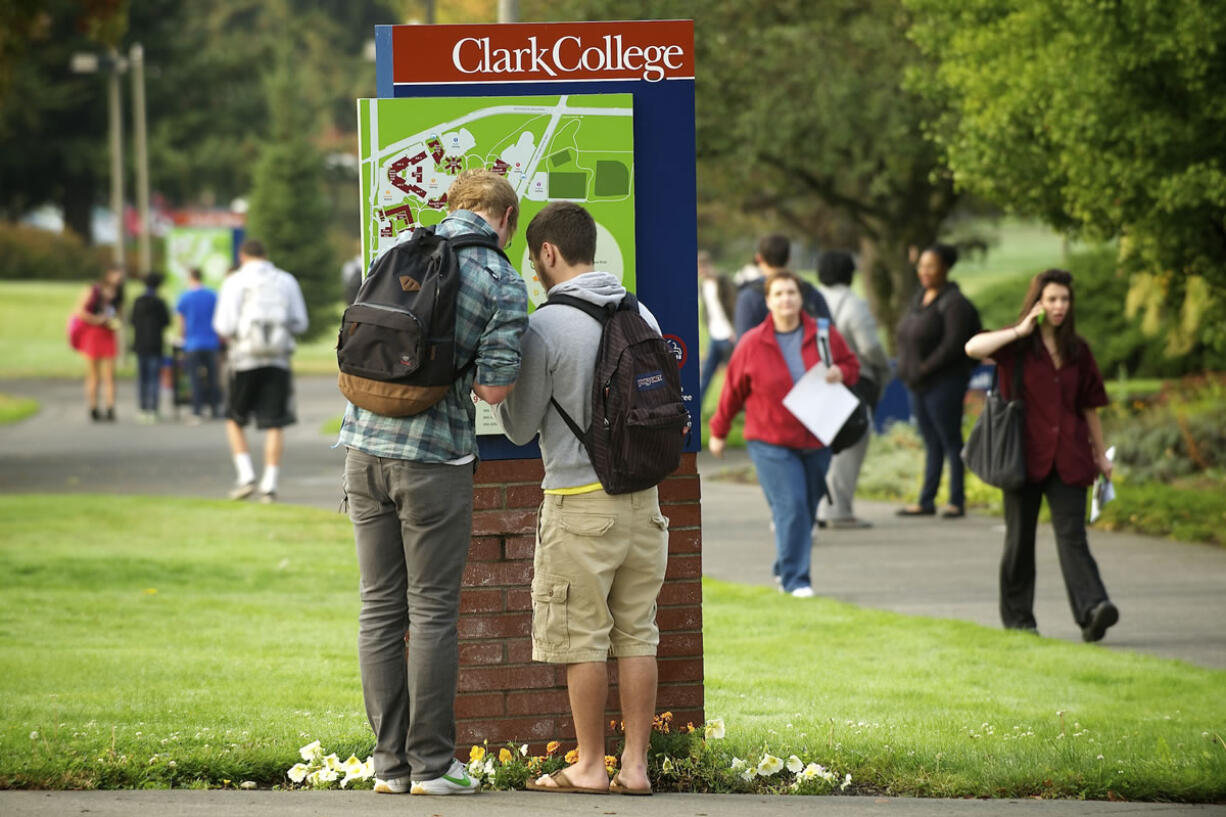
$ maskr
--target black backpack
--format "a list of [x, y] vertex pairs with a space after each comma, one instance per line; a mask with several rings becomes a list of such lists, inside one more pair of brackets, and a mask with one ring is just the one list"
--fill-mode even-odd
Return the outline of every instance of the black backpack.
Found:
[[683, 403], [677, 361], [668, 345], [641, 315], [636, 297], [629, 292], [618, 305], [605, 308], [567, 295], [554, 295], [542, 306], [565, 305], [577, 308], [599, 321], [603, 327], [593, 380], [591, 422], [585, 432], [552, 397], [552, 404], [584, 447], [604, 490], [610, 494], [630, 493], [655, 486], [678, 468], [685, 437], [692, 421]]
[[456, 252], [465, 247], [482, 246], [506, 256], [493, 240], [473, 233], [449, 238], [436, 235], [433, 227], [417, 227], [409, 241], [392, 247], [374, 263], [353, 304], [344, 311], [337, 344], [340, 392], [356, 406], [382, 415], [398, 417], [419, 414], [440, 401], [459, 377], [473, 365], [472, 361], [457, 370], [455, 363], [456, 302], [460, 284], [460, 271]]

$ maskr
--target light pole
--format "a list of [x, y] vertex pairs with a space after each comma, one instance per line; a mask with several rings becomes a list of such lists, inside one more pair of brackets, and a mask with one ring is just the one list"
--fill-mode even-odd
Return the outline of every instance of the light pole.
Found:
[[518, 22], [518, 0], [499, 0], [498, 7], [498, 21], [501, 23], [511, 23]]
[[146, 118], [143, 46], [134, 43], [129, 52], [132, 86], [134, 143], [136, 166], [136, 192], [139, 222], [138, 245], [139, 266], [137, 272], [142, 276], [152, 272], [152, 262], [150, 240], [150, 216], [149, 209], [150, 199]]
[[94, 53], [80, 52], [73, 54], [70, 65], [74, 73], [97, 73], [100, 68], [107, 73], [108, 89], [108, 107], [109, 141], [111, 157], [111, 207], [116, 223], [116, 237], [112, 256], [115, 264], [124, 266], [123, 183], [123, 153], [119, 74], [126, 69], [126, 64], [114, 48], [101, 59]]

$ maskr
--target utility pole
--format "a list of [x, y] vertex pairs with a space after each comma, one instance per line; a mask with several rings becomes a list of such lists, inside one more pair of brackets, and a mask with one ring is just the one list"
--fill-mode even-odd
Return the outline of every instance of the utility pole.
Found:
[[501, 23], [511, 23], [518, 22], [518, 0], [499, 0], [498, 7], [498, 21]]
[[139, 258], [138, 274], [144, 276], [152, 271], [151, 243], [149, 167], [148, 163], [145, 89], [143, 57], [143, 46], [134, 43], [129, 52], [131, 66], [133, 117], [136, 175], [136, 194], [140, 227], [138, 236]]
[[436, 24], [436, 0], [423, 0], [425, 20], [425, 24]]
[[123, 158], [122, 125], [120, 102], [120, 57], [114, 48], [109, 52], [108, 89], [108, 115], [110, 128], [111, 176], [111, 207], [116, 223], [116, 239], [113, 251], [113, 260], [118, 266], [125, 263], [124, 243], [123, 196]]

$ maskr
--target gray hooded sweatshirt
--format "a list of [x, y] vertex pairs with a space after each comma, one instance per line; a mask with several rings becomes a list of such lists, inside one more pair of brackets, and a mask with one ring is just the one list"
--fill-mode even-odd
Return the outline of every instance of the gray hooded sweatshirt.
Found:
[[[508, 398], [497, 406], [497, 416], [507, 436], [516, 444], [527, 444], [539, 431], [545, 474], [542, 487], [546, 490], [586, 486], [599, 481], [584, 449], [549, 400], [552, 396], [583, 430], [590, 423], [592, 382], [602, 327], [595, 319], [576, 308], [563, 305], [539, 307], [529, 318], [529, 326], [522, 339], [522, 362], [516, 386]], [[609, 273], [595, 271], [581, 274], [550, 289], [548, 295], [565, 294], [601, 306], [618, 303], [626, 293], [625, 288]], [[640, 303], [640, 313], [656, 331], [660, 331], [657, 321], [647, 308]]]

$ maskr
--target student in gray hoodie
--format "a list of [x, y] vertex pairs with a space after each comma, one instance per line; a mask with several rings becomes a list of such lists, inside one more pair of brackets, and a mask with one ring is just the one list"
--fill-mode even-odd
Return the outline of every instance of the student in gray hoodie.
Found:
[[[663, 581], [667, 560], [668, 520], [661, 514], [656, 487], [629, 494], [606, 494], [582, 445], [551, 403], [551, 397], [584, 429], [590, 423], [592, 380], [603, 326], [578, 308], [559, 304], [536, 309], [523, 338], [523, 356], [517, 388], [496, 410], [503, 429], [513, 442], [524, 445], [539, 433], [545, 473], [532, 585], [534, 660], [565, 664], [579, 757], [572, 767], [528, 782], [528, 788], [539, 791], [587, 791], [650, 794], [645, 762], [657, 691], [655, 600]], [[574, 203], [558, 202], [549, 205], [530, 222], [526, 234], [532, 264], [550, 296], [564, 294], [602, 306], [616, 306], [627, 292], [614, 275], [594, 270], [596, 227], [588, 211]], [[620, 700], [626, 738], [618, 772], [610, 782], [604, 764], [605, 723], [604, 712], [608, 689], [606, 662], [610, 655], [618, 660]], [[640, 303], [641, 315], [659, 332], [655, 317]]]

